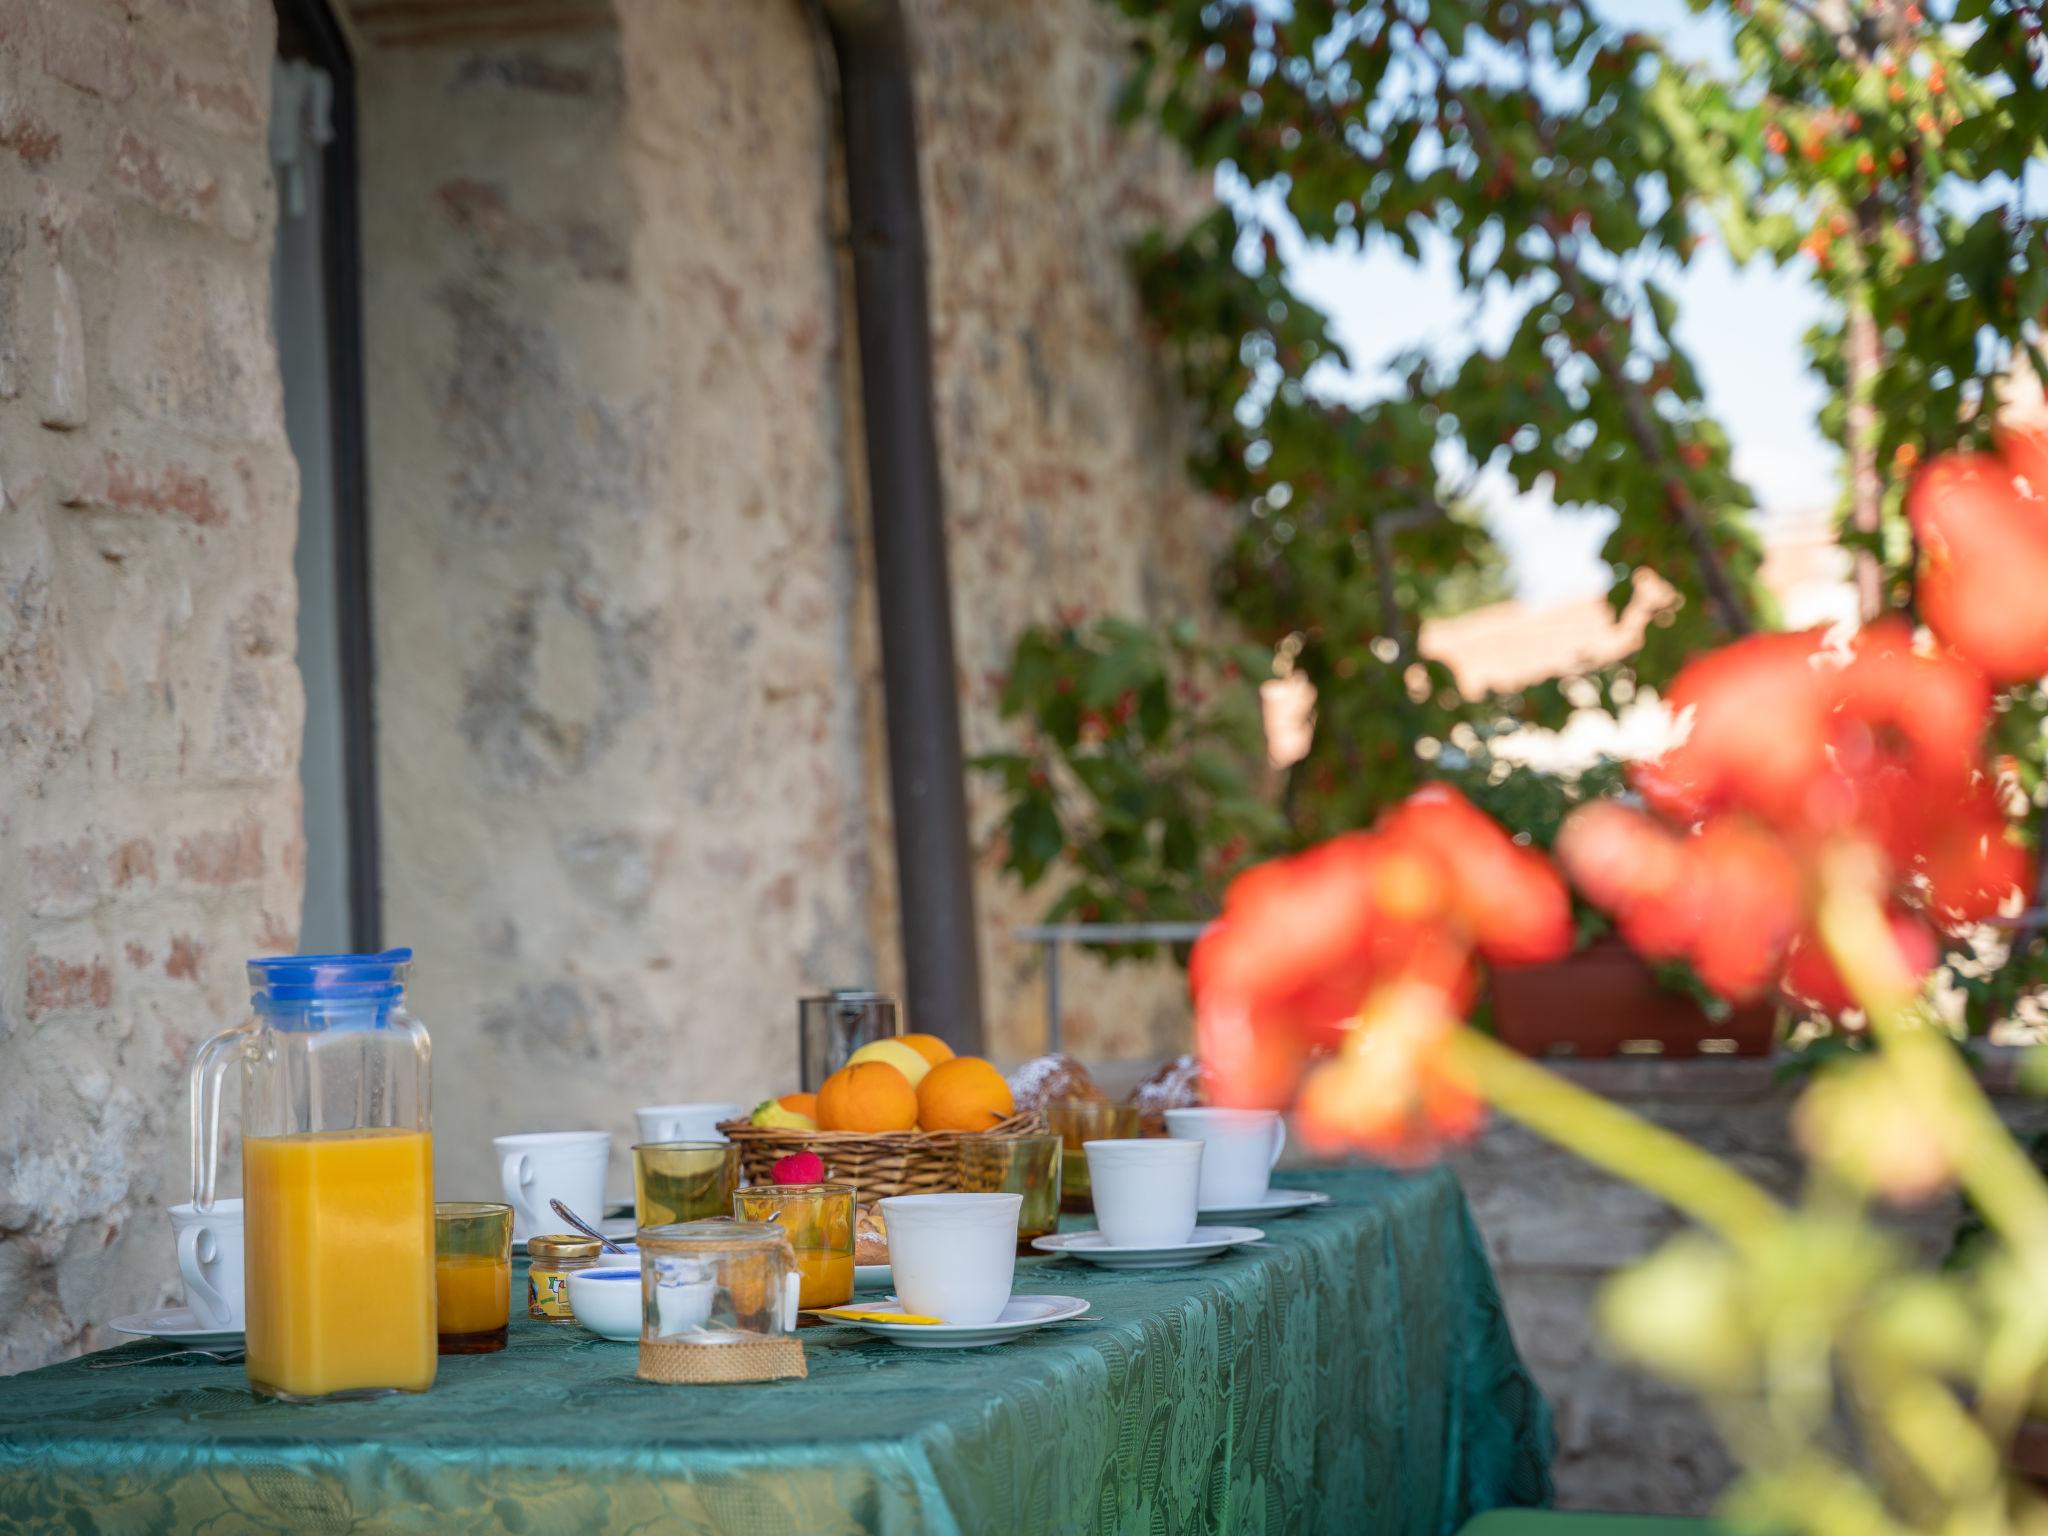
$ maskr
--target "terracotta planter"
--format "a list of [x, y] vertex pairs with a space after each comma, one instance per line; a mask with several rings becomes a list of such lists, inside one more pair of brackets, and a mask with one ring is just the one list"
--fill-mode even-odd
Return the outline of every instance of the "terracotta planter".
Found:
[[1561, 962], [1494, 969], [1491, 983], [1495, 1029], [1500, 1040], [1528, 1054], [1603, 1057], [1625, 1054], [1698, 1055], [1702, 1054], [1767, 1055], [1774, 1044], [1776, 1008], [1768, 1002], [1739, 1007], [1726, 1020], [1714, 1021], [1690, 998], [1659, 986], [1650, 967], [1616, 938], [1606, 935]]

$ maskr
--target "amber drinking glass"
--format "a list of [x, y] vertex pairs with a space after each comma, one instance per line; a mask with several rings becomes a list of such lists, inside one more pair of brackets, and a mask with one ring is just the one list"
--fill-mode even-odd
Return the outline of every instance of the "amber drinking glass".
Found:
[[513, 1211], [508, 1204], [492, 1202], [442, 1202], [435, 1205], [435, 1267], [438, 1352], [446, 1356], [492, 1352], [505, 1348], [508, 1335]]
[[727, 1142], [640, 1143], [633, 1148], [637, 1227], [648, 1228], [730, 1215], [732, 1198], [740, 1179], [740, 1148]]
[[1022, 1196], [1018, 1228], [1018, 1253], [1032, 1255], [1031, 1240], [1056, 1232], [1061, 1205], [1063, 1142], [1059, 1135], [1016, 1137], [972, 1137], [960, 1142], [961, 1190], [971, 1193], [1015, 1193]]
[[1083, 1143], [1089, 1140], [1133, 1139], [1140, 1136], [1140, 1116], [1137, 1107], [1094, 1100], [1064, 1100], [1048, 1105], [1045, 1111], [1049, 1127], [1063, 1142], [1060, 1206], [1062, 1210], [1086, 1212], [1093, 1210], [1091, 1186]]
[[796, 1185], [767, 1184], [751, 1186], [734, 1194], [731, 1214], [741, 1222], [776, 1223], [788, 1233], [801, 1283], [799, 1306], [806, 1309], [841, 1305], [852, 1298], [854, 1286], [855, 1217], [855, 1187], [848, 1184], [818, 1184]]

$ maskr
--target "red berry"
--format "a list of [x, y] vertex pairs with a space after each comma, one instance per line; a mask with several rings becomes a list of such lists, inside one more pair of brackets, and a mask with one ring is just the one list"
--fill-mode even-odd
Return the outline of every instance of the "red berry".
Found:
[[826, 1176], [826, 1168], [822, 1157], [814, 1151], [807, 1150], [777, 1159], [771, 1169], [771, 1179], [777, 1183], [803, 1185], [823, 1182]]

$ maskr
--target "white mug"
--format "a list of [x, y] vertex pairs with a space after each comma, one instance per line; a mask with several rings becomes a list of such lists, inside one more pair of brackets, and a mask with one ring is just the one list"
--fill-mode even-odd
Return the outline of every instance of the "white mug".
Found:
[[568, 1225], [550, 1209], [550, 1200], [557, 1199], [594, 1226], [603, 1220], [605, 1181], [612, 1141], [608, 1132], [575, 1131], [515, 1134], [494, 1138], [493, 1146], [500, 1159], [503, 1197], [514, 1208], [514, 1242], [564, 1231]]
[[1170, 1138], [1203, 1142], [1205, 1148], [1200, 1171], [1198, 1204], [1201, 1209], [1256, 1205], [1267, 1194], [1271, 1172], [1286, 1144], [1285, 1120], [1275, 1111], [1189, 1107], [1169, 1109], [1164, 1114]]
[[739, 1118], [746, 1112], [744, 1106], [735, 1103], [703, 1102], [642, 1107], [635, 1111], [642, 1143], [656, 1143], [690, 1141], [723, 1142], [728, 1139], [716, 1128], [719, 1122]]
[[218, 1200], [205, 1212], [188, 1203], [172, 1206], [169, 1212], [176, 1243], [178, 1264], [185, 1288], [187, 1306], [203, 1325], [222, 1330], [243, 1328], [245, 1321], [244, 1259], [244, 1202], [239, 1199]]
[[[1197, 1224], [1198, 1193], [1205, 1143], [1192, 1140], [1151, 1138], [1092, 1140], [1083, 1142], [1098, 1227], [1111, 1247], [1169, 1248], [1188, 1243]], [[893, 1257], [894, 1232], [890, 1233]]]
[[902, 1305], [910, 1313], [937, 1317], [948, 1323], [978, 1325], [997, 1321], [1009, 1300], [1013, 1283], [1022, 1195], [1007, 1193], [945, 1193], [884, 1198], [879, 1202], [888, 1237], [891, 1276]]

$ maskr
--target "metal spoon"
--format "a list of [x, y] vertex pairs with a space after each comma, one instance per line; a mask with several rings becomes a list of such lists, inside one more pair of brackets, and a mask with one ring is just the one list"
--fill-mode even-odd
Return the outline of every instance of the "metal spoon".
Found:
[[86, 1369], [97, 1371], [151, 1365], [167, 1361], [183, 1361], [197, 1358], [220, 1364], [242, 1363], [246, 1353], [239, 1349], [216, 1350], [196, 1347], [183, 1347], [139, 1357], [87, 1361]]
[[599, 1242], [606, 1251], [622, 1254], [627, 1251], [624, 1247], [606, 1237], [594, 1226], [576, 1214], [559, 1199], [551, 1199], [549, 1203], [554, 1214], [582, 1234]]

